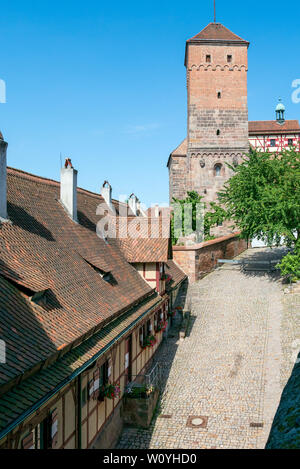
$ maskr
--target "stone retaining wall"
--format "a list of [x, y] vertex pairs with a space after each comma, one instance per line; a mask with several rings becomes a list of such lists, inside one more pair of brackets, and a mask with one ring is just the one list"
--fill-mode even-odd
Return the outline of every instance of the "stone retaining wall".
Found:
[[173, 259], [182, 269], [188, 276], [190, 282], [194, 282], [202, 278], [207, 273], [211, 272], [217, 264], [217, 260], [221, 258], [230, 259], [238, 255], [247, 249], [247, 242], [244, 240], [238, 237], [239, 233], [235, 233], [202, 243], [189, 246], [173, 246]]

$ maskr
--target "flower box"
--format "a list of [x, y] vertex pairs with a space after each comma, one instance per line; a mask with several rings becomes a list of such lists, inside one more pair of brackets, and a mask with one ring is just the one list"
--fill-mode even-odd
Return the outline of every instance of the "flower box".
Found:
[[152, 336], [147, 336], [144, 340], [142, 346], [143, 350], [144, 349], [148, 347], [152, 347], [156, 344], [157, 340], [156, 340], [155, 336], [151, 335]]
[[119, 397], [120, 393], [120, 389], [119, 385], [109, 384], [106, 385], [101, 387], [99, 391], [99, 393], [98, 400], [101, 401], [99, 402], [104, 401], [105, 398], [112, 399], [116, 397]]

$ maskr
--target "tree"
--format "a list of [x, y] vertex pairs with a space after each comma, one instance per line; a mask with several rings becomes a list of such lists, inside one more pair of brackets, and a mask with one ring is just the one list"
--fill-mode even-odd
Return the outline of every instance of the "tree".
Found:
[[[248, 239], [255, 237], [262, 239], [270, 245], [277, 244], [283, 239], [286, 245], [294, 248], [294, 252], [290, 255], [288, 264], [293, 273], [297, 272], [297, 257], [299, 259], [299, 235], [300, 227], [299, 223], [300, 217], [300, 154], [293, 149], [277, 154], [257, 152], [252, 149], [248, 155], [244, 157], [242, 163], [236, 167], [228, 165], [234, 174], [224, 185], [223, 189], [219, 194], [219, 202], [225, 206], [229, 218], [234, 221], [241, 231], [241, 236]], [[284, 263], [286, 272], [287, 266], [287, 259]]]
[[205, 240], [212, 239], [215, 237], [210, 234], [211, 227], [222, 224], [224, 220], [228, 219], [227, 213], [225, 209], [216, 203], [214, 202], [210, 202], [210, 208], [211, 210], [206, 212], [204, 218], [204, 230]]
[[186, 199], [178, 199], [173, 197], [172, 201], [173, 211], [173, 215], [171, 221], [172, 244], [176, 244], [180, 236], [187, 236], [197, 231], [197, 226], [199, 226], [201, 220], [197, 220], [197, 215], [201, 218], [200, 210], [203, 205], [202, 201], [203, 197], [199, 195], [196, 191], [188, 191]]
[[226, 219], [227, 215], [226, 211], [224, 209], [214, 202], [210, 202], [210, 208], [213, 210], [204, 212], [207, 206], [202, 200], [204, 196], [200, 196], [196, 191], [188, 191], [186, 199], [178, 199], [173, 197], [173, 215], [171, 221], [172, 244], [176, 244], [180, 236], [188, 236], [193, 233], [196, 233], [198, 241], [203, 240], [203, 233], [205, 241], [206, 240], [215, 238], [210, 233], [211, 228], [215, 225], [220, 224]]

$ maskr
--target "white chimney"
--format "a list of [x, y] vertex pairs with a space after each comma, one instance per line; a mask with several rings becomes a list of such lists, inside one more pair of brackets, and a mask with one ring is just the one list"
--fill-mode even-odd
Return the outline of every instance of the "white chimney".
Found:
[[138, 200], [134, 193], [132, 193], [129, 198], [128, 203], [129, 207], [134, 215], [137, 216], [138, 206], [137, 208]]
[[0, 131], [0, 221], [7, 221], [7, 148], [8, 144], [4, 140], [2, 135]]
[[65, 162], [65, 167], [61, 169], [61, 177], [60, 196], [60, 200], [62, 204], [73, 221], [77, 222], [77, 170], [74, 169], [71, 162], [71, 159], [67, 158]]
[[110, 210], [114, 212], [114, 208], [112, 204], [112, 188], [108, 181], [104, 181], [101, 191], [101, 194]]
[[137, 199], [137, 211], [138, 215], [140, 215], [144, 217], [147, 217], [147, 215], [145, 211], [143, 209], [141, 203], [139, 199]]

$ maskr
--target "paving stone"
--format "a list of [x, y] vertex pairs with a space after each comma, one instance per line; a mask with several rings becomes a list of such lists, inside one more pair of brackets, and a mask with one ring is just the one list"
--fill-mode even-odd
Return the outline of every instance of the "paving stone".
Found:
[[[125, 428], [118, 443], [119, 448], [264, 448], [282, 391], [294, 364], [288, 362], [289, 347], [296, 338], [294, 330], [298, 324], [294, 324], [290, 307], [281, 283], [271, 274], [259, 272], [243, 272], [239, 269], [224, 266], [189, 287], [188, 296], [192, 300], [190, 329], [184, 341], [178, 341], [179, 322], [176, 318], [171, 338], [166, 339], [156, 354], [155, 360], [164, 365], [162, 392], [160, 400], [160, 414], [172, 416], [168, 418], [157, 418], [148, 430]], [[208, 416], [207, 428], [187, 428], [186, 424], [190, 416]], [[259, 250], [249, 250], [240, 257], [258, 255], [269, 259], [279, 254], [263, 248]], [[250, 427], [251, 423], [264, 423], [262, 428]]]

